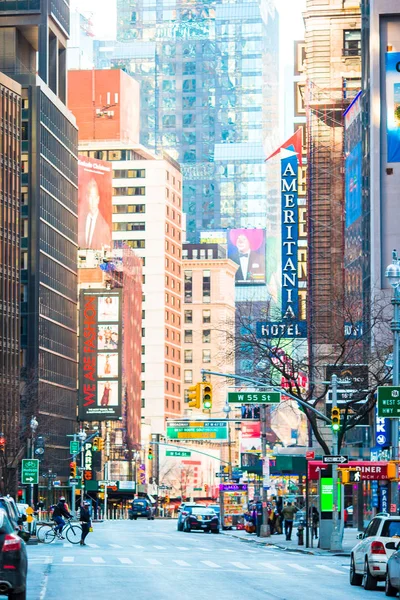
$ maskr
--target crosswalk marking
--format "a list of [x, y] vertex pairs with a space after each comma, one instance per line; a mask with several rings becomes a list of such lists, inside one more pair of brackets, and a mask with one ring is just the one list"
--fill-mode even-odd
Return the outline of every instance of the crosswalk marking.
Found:
[[120, 549], [124, 547], [123, 546], [116, 544], [109, 544], [110, 547], [111, 545], [111, 547]]
[[332, 573], [343, 574], [344, 574], [343, 571], [329, 567], [325, 565], [315, 565], [315, 567]]
[[184, 567], [188, 566], [189, 568], [190, 564], [183, 560], [174, 560], [172, 561], [180, 566], [184, 566]]
[[64, 556], [62, 560], [64, 561], [62, 562], [68, 563], [66, 562], [70, 563], [73, 563], [75, 559], [75, 557], [73, 556]]
[[95, 563], [99, 563], [97, 564], [104, 563], [105, 563], [104, 559], [101, 557], [91, 557], [92, 562]]
[[123, 564], [132, 564], [132, 562], [130, 558], [124, 557], [119, 557], [118, 560]]
[[213, 551], [209, 548], [205, 547], [198, 547], [199, 550], [207, 552]]
[[310, 569], [304, 567], [294, 563], [288, 563], [288, 566], [298, 571], [306, 572], [310, 572]]
[[283, 572], [281, 571], [284, 570], [279, 567], [270, 563], [258, 563], [262, 566], [268, 570], [275, 572]]
[[258, 552], [254, 550], [250, 550], [246, 549], [245, 551], [244, 549], [244, 552], [249, 553], [256, 553]]
[[212, 568], [220, 568], [220, 565], [217, 564], [211, 561], [205, 560], [206, 561], [201, 561], [201, 563]]
[[177, 549], [186, 551], [190, 549], [187, 547], [181, 547], [179, 546], [175, 548], [177, 548]]
[[141, 545], [133, 545], [132, 547], [139, 549], [143, 549], [145, 547]]
[[69, 543], [63, 543], [63, 547], [71, 548], [73, 546]]
[[159, 546], [155, 545], [154, 548], [162, 550], [167, 549], [163, 546]]
[[224, 548], [223, 548], [220, 550], [227, 552], [236, 552], [235, 550]]
[[148, 558], [143, 559], [150, 564], [153, 565], [160, 565], [161, 563], [156, 559]]
[[240, 569], [246, 570], [250, 569], [250, 567], [240, 562], [232, 562], [231, 564]]
[[86, 543], [86, 545], [92, 548], [98, 548], [101, 547], [97, 545], [92, 543]]

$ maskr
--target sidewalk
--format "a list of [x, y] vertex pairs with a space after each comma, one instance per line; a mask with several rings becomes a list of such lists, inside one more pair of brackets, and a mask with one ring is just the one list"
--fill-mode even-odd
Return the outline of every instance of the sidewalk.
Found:
[[[287, 551], [298, 552], [315, 555], [346, 556], [350, 556], [351, 549], [356, 545], [357, 541], [356, 537], [358, 533], [357, 529], [349, 528], [344, 529], [343, 550], [339, 552], [332, 552], [328, 550], [324, 550], [317, 548], [318, 540], [312, 540], [314, 548], [308, 548], [298, 545], [297, 531], [294, 527], [291, 541], [286, 541], [284, 534], [273, 535], [267, 538], [262, 538], [258, 537], [254, 534], [249, 534], [243, 530], [225, 530], [220, 532], [226, 535], [237, 538], [245, 542], [254, 543], [282, 549]], [[304, 535], [304, 544], [305, 542], [305, 533]]]

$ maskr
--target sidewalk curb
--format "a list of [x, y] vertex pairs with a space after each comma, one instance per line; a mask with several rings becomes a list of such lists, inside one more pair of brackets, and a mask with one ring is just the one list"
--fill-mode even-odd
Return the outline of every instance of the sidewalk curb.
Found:
[[320, 551], [311, 549], [296, 548], [288, 547], [284, 545], [277, 543], [258, 541], [260, 540], [252, 538], [246, 539], [239, 535], [222, 531], [220, 532], [225, 535], [236, 538], [243, 542], [266, 546], [273, 548], [277, 548], [281, 550], [294, 553], [298, 553], [316, 556], [331, 556], [346, 557], [350, 557], [351, 553], [349, 552], [332, 552], [328, 550], [324, 550]]

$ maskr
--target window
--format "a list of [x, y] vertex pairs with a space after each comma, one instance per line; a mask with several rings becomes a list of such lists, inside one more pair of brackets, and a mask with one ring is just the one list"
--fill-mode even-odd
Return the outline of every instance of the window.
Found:
[[145, 195], [145, 189], [144, 185], [139, 187], [114, 187], [113, 190], [113, 196], [141, 196]]
[[185, 330], [184, 333], [184, 342], [187, 343], [192, 343], [193, 341], [193, 339], [192, 330]]
[[113, 170], [113, 178], [119, 179], [128, 178], [145, 178], [146, 174], [146, 173], [145, 169], [121, 169], [117, 170]]
[[203, 343], [211, 343], [211, 330], [209, 329], [205, 330], [203, 330], [202, 339]]
[[116, 222], [112, 223], [112, 230], [115, 231], [144, 231], [145, 229], [145, 223], [143, 222], [125, 223], [127, 222]]
[[145, 408], [145, 400], [143, 397], [141, 400], [141, 408]]
[[192, 383], [193, 381], [193, 372], [194, 371], [185, 369], [184, 372], [184, 382], [187, 383]]
[[[383, 525], [382, 530], [380, 537], [387, 537], [391, 538], [396, 537], [396, 538], [400, 536], [400, 521], [388, 520], [386, 520]], [[377, 535], [375, 534], [370, 534], [373, 535]]]
[[163, 127], [166, 128], [175, 128], [176, 126], [176, 115], [172, 114], [174, 115], [163, 115]]
[[192, 363], [193, 361], [193, 351], [191, 350], [185, 350], [184, 353], [184, 362], [187, 363]]
[[112, 210], [113, 214], [135, 213], [145, 213], [145, 204], [131, 204], [127, 205], [125, 204], [123, 205], [113, 205]]
[[369, 524], [364, 534], [364, 538], [374, 536], [377, 534], [379, 527], [381, 523], [381, 519], [373, 519]]
[[205, 303], [209, 303], [211, 299], [210, 297], [211, 295], [211, 271], [209, 270], [204, 270], [203, 273], [203, 302]]
[[203, 322], [204, 324], [208, 324], [211, 323], [211, 310], [203, 310]]
[[361, 56], [361, 29], [355, 29], [353, 30], [344, 30], [344, 47], [343, 52], [344, 56]]
[[[145, 240], [125, 240], [124, 243], [125, 243], [130, 247], [134, 249], [143, 248], [145, 248]], [[145, 283], [145, 281], [143, 278], [143, 283]], [[143, 277], [145, 277], [144, 274]]]
[[192, 271], [186, 270], [184, 272], [184, 299], [185, 303], [192, 303], [192, 289], [193, 285], [192, 276]]
[[187, 323], [192, 323], [193, 321], [192, 310], [185, 310], [184, 313], [184, 322]]
[[210, 363], [211, 361], [211, 351], [209, 350], [203, 350], [202, 353], [202, 359], [203, 363]]

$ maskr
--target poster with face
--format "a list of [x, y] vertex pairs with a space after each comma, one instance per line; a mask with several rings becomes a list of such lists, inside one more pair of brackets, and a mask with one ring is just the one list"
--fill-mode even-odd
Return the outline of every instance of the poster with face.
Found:
[[119, 319], [119, 296], [107, 296], [105, 297], [99, 297], [98, 304], [98, 322], [106, 322], [111, 321], [117, 322]]
[[235, 229], [229, 231], [228, 242], [228, 257], [236, 263], [239, 267], [235, 275], [236, 285], [252, 285], [265, 284], [266, 278], [265, 261], [266, 263], [266, 253], [265, 230], [261, 229]]
[[112, 239], [111, 227], [112, 217], [112, 165], [108, 162], [79, 155], [78, 164], [78, 243], [80, 248], [100, 250], [104, 247], [111, 247]]
[[119, 381], [102, 381], [97, 384], [98, 388], [97, 401], [98, 406], [103, 408], [111, 406], [117, 406], [119, 401]]
[[118, 325], [108, 325], [98, 325], [98, 350], [112, 350], [116, 351], [118, 348], [118, 342], [119, 338], [118, 333]]
[[118, 378], [118, 359], [119, 357], [117, 353], [99, 353], [97, 357], [97, 374], [99, 378]]

